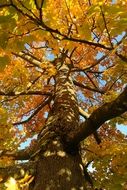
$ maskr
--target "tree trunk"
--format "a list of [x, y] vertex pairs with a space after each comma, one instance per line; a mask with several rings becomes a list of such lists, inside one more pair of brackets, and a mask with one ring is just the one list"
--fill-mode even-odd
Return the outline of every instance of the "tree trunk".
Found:
[[85, 181], [82, 168], [82, 164], [80, 156], [77, 151], [77, 153], [76, 154], [72, 154], [66, 153], [63, 149], [63, 147], [59, 140], [55, 140], [50, 143], [48, 150], [39, 158], [35, 180], [35, 184], [33, 190], [85, 190]]
[[79, 112], [76, 94], [71, 77], [69, 75], [69, 69], [68, 64], [62, 63], [62, 65], [58, 62], [56, 66], [58, 71], [56, 78], [56, 83], [54, 99], [54, 103], [53, 105], [45, 126], [42, 130], [41, 134], [39, 136], [39, 141], [42, 145], [47, 138], [46, 133], [54, 132], [57, 137], [49, 138], [49, 142], [45, 152], [41, 151], [39, 155], [37, 169], [35, 179], [35, 183], [31, 190], [85, 190], [85, 181], [83, 173], [82, 165], [82, 161], [79, 153], [78, 146], [71, 143], [70, 138], [79, 126]]

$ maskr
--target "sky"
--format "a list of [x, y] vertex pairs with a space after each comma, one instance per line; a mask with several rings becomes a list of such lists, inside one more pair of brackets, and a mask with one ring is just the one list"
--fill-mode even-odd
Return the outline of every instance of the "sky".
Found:
[[120, 124], [122, 125], [117, 125], [117, 129], [121, 131], [123, 134], [127, 135], [127, 125], [126, 125]]

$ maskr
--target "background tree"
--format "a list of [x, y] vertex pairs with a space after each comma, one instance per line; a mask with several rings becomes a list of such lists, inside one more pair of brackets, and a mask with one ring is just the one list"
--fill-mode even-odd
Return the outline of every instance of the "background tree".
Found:
[[[107, 0], [100, 1], [94, 0], [28, 0], [0, 0], [0, 97], [1, 101], [0, 108], [0, 173], [1, 189], [23, 189], [42, 190], [51, 189], [55, 190], [60, 189], [74, 190], [95, 189], [118, 190], [127, 188], [127, 174], [126, 170], [127, 166], [127, 141], [126, 136], [117, 129], [117, 124], [122, 124], [126, 125], [127, 107], [127, 59], [126, 55], [127, 49], [127, 36], [126, 32], [127, 28], [126, 0], [113, 1]], [[30, 142], [29, 146], [23, 149], [24, 142]], [[8, 182], [4, 183], [9, 178]]]

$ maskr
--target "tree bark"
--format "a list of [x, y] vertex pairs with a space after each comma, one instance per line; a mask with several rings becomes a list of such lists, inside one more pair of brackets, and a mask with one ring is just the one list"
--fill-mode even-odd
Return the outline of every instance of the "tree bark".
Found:
[[70, 154], [65, 151], [61, 142], [58, 139], [53, 141], [48, 145], [48, 147], [47, 151], [39, 157], [38, 164], [37, 168], [34, 182], [36, 183], [32, 185], [35, 187], [30, 189], [34, 190], [85, 190], [85, 179], [83, 174], [83, 170], [81, 158], [79, 153], [75, 151], [75, 154]]
[[85, 179], [83, 174], [83, 170], [81, 157], [79, 153], [78, 146], [73, 143], [72, 145], [70, 139], [70, 135], [74, 131], [78, 129], [79, 125], [79, 111], [78, 104], [75, 91], [71, 77], [69, 75], [69, 68], [63, 61], [62, 63], [58, 62], [56, 66], [58, 71], [56, 78], [56, 83], [54, 99], [54, 103], [53, 105], [45, 126], [40, 134], [38, 138], [39, 143], [42, 145], [48, 136], [46, 133], [50, 134], [52, 130], [57, 137], [50, 138], [45, 152], [40, 151], [38, 161], [36, 173], [34, 182], [31, 189], [36, 190], [77, 190], [85, 190]]

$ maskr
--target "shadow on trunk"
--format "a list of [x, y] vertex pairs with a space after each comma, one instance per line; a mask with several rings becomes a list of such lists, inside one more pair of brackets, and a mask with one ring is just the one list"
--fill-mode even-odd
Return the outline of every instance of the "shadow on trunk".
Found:
[[31, 190], [85, 190], [85, 178], [84, 178], [82, 162], [81, 158], [78, 152], [78, 150], [73, 152], [73, 154], [66, 153], [61, 143], [57, 140], [53, 140], [48, 146], [47, 150], [42, 154], [40, 154], [35, 178], [35, 184], [33, 183], [31, 187]]

